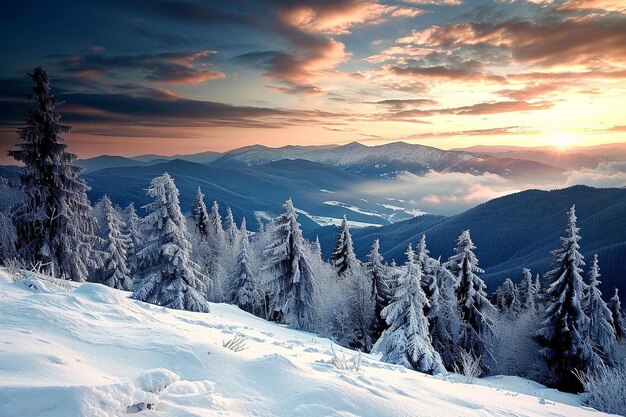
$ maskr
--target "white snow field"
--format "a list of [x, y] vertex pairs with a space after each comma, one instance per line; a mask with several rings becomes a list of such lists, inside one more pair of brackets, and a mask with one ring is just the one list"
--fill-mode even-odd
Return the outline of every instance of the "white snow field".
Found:
[[[363, 355], [360, 371], [342, 371], [331, 365], [330, 340], [267, 322], [229, 305], [211, 303], [211, 313], [207, 314], [172, 310], [128, 299], [129, 293], [90, 283], [80, 285], [31, 275], [21, 280], [0, 269], [0, 417], [60, 416], [117, 416], [132, 413], [142, 416], [426, 416], [504, 416], [508, 417], [535, 416], [599, 417], [604, 414], [581, 406], [582, 397], [557, 392], [521, 378], [495, 377], [481, 381], [485, 386], [449, 382], [443, 377], [432, 377], [380, 362], [369, 355]], [[223, 341], [233, 338], [238, 332], [248, 337], [246, 350], [235, 352], [223, 347]], [[348, 359], [356, 353], [334, 346], [336, 352], [343, 351]]]

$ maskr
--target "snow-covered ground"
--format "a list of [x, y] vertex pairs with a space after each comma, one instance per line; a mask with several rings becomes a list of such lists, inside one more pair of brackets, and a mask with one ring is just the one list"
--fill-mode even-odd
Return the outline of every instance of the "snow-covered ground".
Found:
[[[207, 314], [171, 310], [131, 300], [128, 293], [93, 284], [78, 284], [33, 277], [18, 281], [0, 269], [0, 417], [20, 416], [110, 416], [138, 412], [146, 416], [470, 416], [536, 416], [599, 417], [603, 414], [581, 406], [582, 397], [557, 392], [520, 378], [492, 377], [473, 385], [450, 382], [441, 377], [432, 377], [380, 362], [368, 355], [363, 355], [361, 371], [341, 371], [330, 364], [331, 353], [329, 340], [273, 324], [247, 314], [231, 305], [211, 304], [211, 313]], [[223, 341], [233, 338], [238, 332], [248, 337], [246, 350], [235, 352], [223, 347]], [[350, 359], [355, 353], [335, 346]]]

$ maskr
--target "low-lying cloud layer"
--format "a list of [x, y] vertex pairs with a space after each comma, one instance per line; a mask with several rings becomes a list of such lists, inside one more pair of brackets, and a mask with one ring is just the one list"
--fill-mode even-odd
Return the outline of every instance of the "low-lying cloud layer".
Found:
[[504, 178], [497, 175], [488, 173], [478, 176], [466, 173], [439, 173], [432, 171], [423, 176], [407, 173], [402, 174], [393, 179], [382, 181], [373, 181], [353, 191], [356, 196], [374, 196], [380, 198], [391, 198], [405, 200], [410, 208], [419, 209], [429, 213], [448, 215], [457, 214], [486, 201], [509, 194], [529, 189], [540, 189], [545, 190], [561, 188], [577, 185], [587, 185], [597, 187], [626, 187], [626, 160], [601, 163], [596, 169], [588, 168], [566, 172], [560, 179], [539, 182], [535, 181], [521, 181]]

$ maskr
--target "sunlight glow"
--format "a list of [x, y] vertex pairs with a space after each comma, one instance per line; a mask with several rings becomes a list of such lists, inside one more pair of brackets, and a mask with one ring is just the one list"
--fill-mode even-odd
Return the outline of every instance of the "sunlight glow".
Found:
[[570, 134], [562, 132], [554, 132], [550, 137], [550, 142], [555, 149], [560, 152], [565, 152], [569, 150], [579, 139]]

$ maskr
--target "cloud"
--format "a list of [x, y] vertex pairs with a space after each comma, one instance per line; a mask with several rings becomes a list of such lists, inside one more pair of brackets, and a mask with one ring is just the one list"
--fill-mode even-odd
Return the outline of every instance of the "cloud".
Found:
[[626, 161], [603, 162], [595, 169], [584, 169], [577, 171], [566, 172], [567, 180], [563, 186], [568, 186], [582, 184], [598, 187], [626, 187]]
[[515, 191], [519, 191], [511, 181], [494, 174], [486, 174], [478, 176], [462, 173], [439, 173], [431, 171], [423, 176], [407, 173], [402, 174], [381, 184], [380, 181], [362, 184], [355, 192], [365, 198], [373, 196], [381, 198], [396, 198], [408, 201], [414, 208], [433, 213], [450, 215], [461, 212], [485, 201], [505, 195]]
[[483, 66], [476, 62], [468, 60], [457, 67], [448, 65], [407, 67], [391, 66], [388, 70], [393, 74], [399, 76], [407, 76], [419, 78], [430, 78], [446, 80], [481, 81], [506, 82], [505, 77], [497, 75], [485, 73], [478, 70]]
[[586, 65], [598, 64], [601, 60], [606, 63], [626, 64], [626, 16], [617, 15], [574, 17], [563, 20], [548, 18], [531, 20], [506, 20], [502, 22], [466, 22], [441, 26], [436, 25], [420, 31], [414, 31], [407, 37], [398, 40], [398, 42], [426, 47], [458, 48], [476, 45], [487, 45], [495, 48], [506, 47], [515, 62], [546, 67], [581, 64]]
[[428, 212], [447, 215], [457, 214], [486, 201], [523, 190], [530, 189], [542, 189], [547, 190], [581, 184], [598, 187], [626, 187], [626, 161], [603, 162], [597, 169], [588, 168], [569, 171], [562, 176], [551, 179], [544, 179], [533, 181], [504, 178], [494, 174], [473, 175], [468, 173], [439, 173], [431, 171], [423, 176], [407, 173], [402, 174], [392, 179], [386, 180], [383, 184], [374, 181], [363, 184], [353, 192], [367, 199], [367, 195], [382, 198], [399, 198], [410, 202], [412, 208], [418, 209]]
[[381, 4], [375, 1], [345, 0], [328, 2], [304, 1], [297, 1], [282, 9], [278, 13], [279, 19], [285, 24], [299, 28], [306, 33], [322, 35], [334, 35], [349, 34], [352, 27], [365, 24], [380, 24], [392, 18], [413, 18], [422, 12], [418, 9]]
[[346, 60], [349, 55], [346, 53], [344, 44], [333, 39], [320, 39], [311, 43], [303, 50], [292, 53], [288, 53], [277, 51], [260, 51], [244, 54], [235, 58], [236, 61], [252, 64], [265, 69], [265, 75], [268, 79], [279, 81], [283, 86], [272, 86], [276, 90], [288, 93], [308, 94], [321, 93], [321, 88], [314, 84], [319, 78], [336, 76], [335, 67]]
[[484, 115], [514, 112], [525, 112], [543, 110], [551, 108], [553, 104], [547, 101], [530, 102], [524, 101], [500, 101], [498, 102], [491, 102], [477, 103], [472, 105], [449, 108], [421, 109], [402, 110], [394, 113], [390, 113], [379, 116], [383, 119], [390, 120], [404, 120], [417, 117], [427, 117], [439, 115]]
[[57, 65], [65, 72], [80, 78], [91, 78], [118, 77], [122, 71], [135, 70], [143, 74], [145, 80], [160, 83], [190, 85], [202, 84], [210, 80], [225, 79], [225, 73], [207, 67], [207, 59], [215, 55], [216, 51], [202, 50], [203, 51], [132, 55], [112, 55], [98, 54], [76, 55], [52, 55], [51, 57], [58, 59]]
[[515, 100], [530, 100], [547, 95], [551, 93], [560, 92], [569, 87], [569, 83], [553, 82], [555, 83], [533, 84], [527, 85], [520, 89], [507, 89], [496, 91], [495, 94]]
[[381, 105], [389, 108], [395, 110], [399, 110], [404, 109], [408, 107], [414, 107], [433, 106], [438, 104], [437, 101], [429, 99], [387, 99], [374, 102], [371, 102], [371, 104]]

